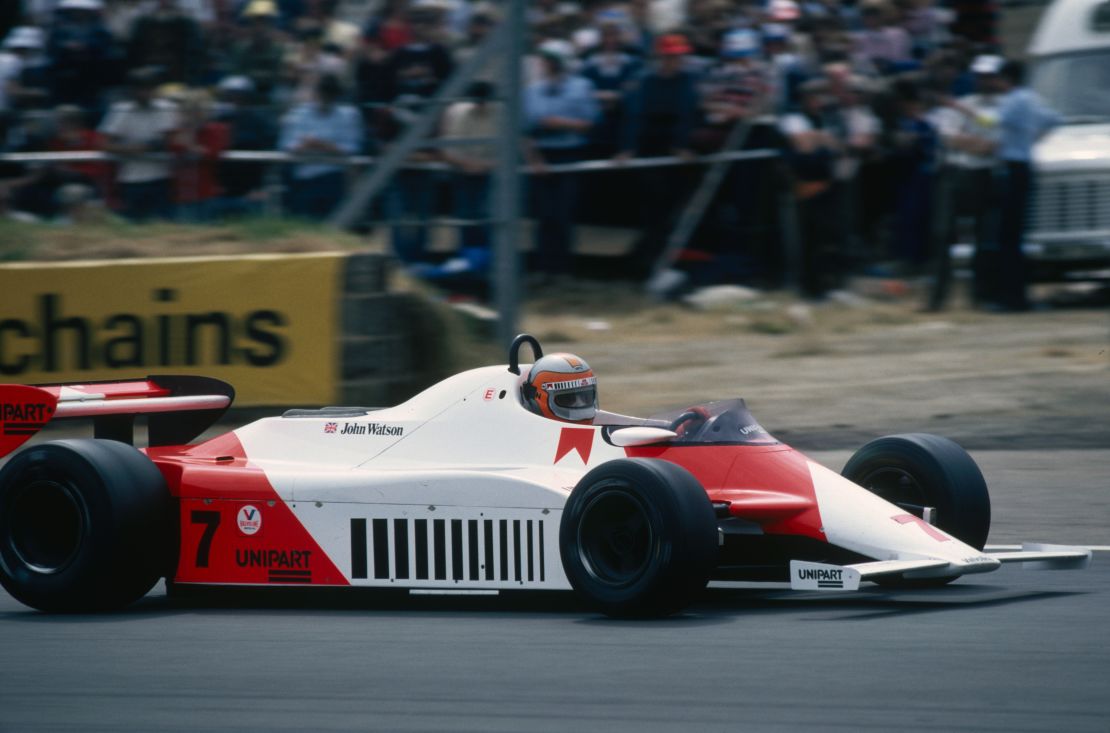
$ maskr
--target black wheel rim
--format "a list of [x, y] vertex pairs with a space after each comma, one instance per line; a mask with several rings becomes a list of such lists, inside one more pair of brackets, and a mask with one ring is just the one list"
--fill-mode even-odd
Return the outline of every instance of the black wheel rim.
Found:
[[635, 582], [646, 572], [651, 560], [654, 535], [647, 509], [637, 497], [625, 489], [615, 487], [603, 491], [592, 497], [584, 509], [578, 527], [578, 545], [581, 560], [585, 568], [596, 580], [611, 586], [626, 586]]
[[85, 534], [85, 507], [78, 494], [68, 485], [54, 481], [43, 480], [30, 483], [17, 492], [12, 498], [7, 512], [4, 535], [10, 550], [25, 568], [38, 574], [52, 574], [60, 572], [70, 565], [78, 553]]
[[886, 501], [908, 510], [925, 506], [929, 506], [925, 491], [913, 475], [902, 469], [894, 467], [882, 467], [874, 470], [865, 475], [858, 483]]

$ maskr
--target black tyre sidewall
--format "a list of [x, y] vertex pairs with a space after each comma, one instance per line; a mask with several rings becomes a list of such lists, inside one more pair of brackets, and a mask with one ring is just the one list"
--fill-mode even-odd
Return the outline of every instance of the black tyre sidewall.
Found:
[[[16, 599], [39, 610], [61, 612], [109, 610], [125, 606], [147, 593], [165, 570], [170, 532], [169, 495], [160, 472], [148, 458], [126, 444], [103, 440], [65, 440], [34, 446], [14, 456], [0, 472], [0, 582]], [[12, 547], [7, 511], [22, 488], [35, 481], [51, 481], [63, 485], [78, 498], [83, 534], [72, 561], [56, 572], [45, 574], [29, 569]]]
[[981, 471], [967, 452], [951, 440], [938, 436], [926, 434], [904, 434], [884, 437], [868, 443], [853, 455], [841, 472], [844, 477], [867, 488], [865, 483], [869, 474], [886, 467], [899, 469], [912, 476], [925, 496], [926, 505], [936, 508], [936, 526], [965, 543], [980, 550], [985, 546], [989, 532], [991, 515], [989, 493]]
[[[670, 462], [648, 459], [623, 459], [607, 463], [589, 472], [573, 491], [565, 507], [560, 528], [560, 547], [565, 572], [575, 590], [607, 615], [622, 617], [661, 616], [676, 612], [688, 604], [705, 586], [716, 562], [717, 538], [715, 514], [703, 488], [688, 471]], [[600, 579], [586, 567], [579, 542], [579, 528], [586, 510], [597, 496], [615, 490], [632, 497], [643, 509], [652, 531], [652, 546], [646, 567], [634, 581], [624, 584], [610, 584]]]

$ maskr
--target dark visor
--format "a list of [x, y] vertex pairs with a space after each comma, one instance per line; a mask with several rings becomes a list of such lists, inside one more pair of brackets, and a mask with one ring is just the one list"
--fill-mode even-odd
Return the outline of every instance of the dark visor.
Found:
[[577, 409], [594, 406], [596, 399], [596, 388], [592, 386], [587, 388], [567, 392], [558, 394], [554, 397], [554, 401], [557, 406], [569, 409]]

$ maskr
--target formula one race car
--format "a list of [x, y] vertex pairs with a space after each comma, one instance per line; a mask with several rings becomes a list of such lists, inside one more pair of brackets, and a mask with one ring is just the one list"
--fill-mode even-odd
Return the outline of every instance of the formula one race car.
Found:
[[[1019, 552], [983, 553], [991, 515], [984, 477], [966, 452], [947, 439], [921, 434], [884, 437], [859, 449], [839, 476], [776, 440], [754, 419], [741, 399], [713, 402], [643, 420], [599, 411], [590, 425], [556, 420], [529, 411], [518, 355], [525, 342], [540, 359], [540, 343], [524, 334], [510, 347], [510, 364], [461, 372], [393, 408], [332, 407], [290, 410], [195, 445], [186, 445], [224, 414], [235, 394], [224, 382], [200, 377], [161, 377], [77, 385], [0, 386], [0, 457], [12, 452], [53, 418], [92, 418], [97, 438], [34, 443], [12, 456], [0, 471], [0, 582], [19, 601], [43, 611], [109, 610], [141, 598], [163, 576], [169, 586], [367, 586], [423, 593], [493, 593], [509, 589], [574, 590], [606, 614], [629, 616], [668, 614], [686, 606], [712, 579], [788, 581], [795, 590], [852, 591], [864, 581], [898, 585], [938, 585], [1012, 561], [1053, 568], [1083, 568], [1091, 561], [1088, 549], [1029, 545]], [[146, 415], [149, 448], [131, 447], [134, 418]]]

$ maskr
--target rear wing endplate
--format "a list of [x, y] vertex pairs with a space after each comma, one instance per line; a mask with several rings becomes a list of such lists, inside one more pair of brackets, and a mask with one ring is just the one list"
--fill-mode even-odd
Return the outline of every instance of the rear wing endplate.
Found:
[[93, 419], [95, 437], [133, 444], [135, 417], [141, 415], [147, 416], [149, 446], [184, 444], [201, 434], [225, 413], [234, 399], [234, 388], [221, 380], [197, 376], [156, 375], [137, 380], [90, 382], [76, 384], [0, 385], [0, 457], [11, 453], [50, 422], [55, 420], [85, 418]]

